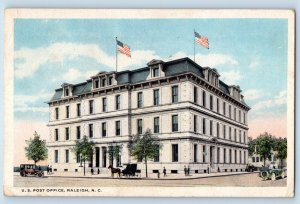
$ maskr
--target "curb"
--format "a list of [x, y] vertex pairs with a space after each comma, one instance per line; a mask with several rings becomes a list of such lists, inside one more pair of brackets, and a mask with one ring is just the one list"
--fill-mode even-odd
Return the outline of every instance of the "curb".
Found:
[[114, 177], [115, 178], [107, 177], [91, 177], [77, 176], [79, 177], [71, 176], [45, 176], [45, 178], [55, 177], [60, 178], [77, 178], [94, 179], [115, 179], [132, 180], [187, 180], [198, 179], [205, 178], [222, 177], [230, 176], [243, 175], [251, 174], [255, 174], [258, 172], [248, 172], [246, 173], [237, 173], [225, 175], [220, 175], [204, 176], [200, 177], [182, 178], [169, 178], [171, 179], [165, 178], [161, 179], [155, 178], [125, 178], [127, 177], [122, 178]]

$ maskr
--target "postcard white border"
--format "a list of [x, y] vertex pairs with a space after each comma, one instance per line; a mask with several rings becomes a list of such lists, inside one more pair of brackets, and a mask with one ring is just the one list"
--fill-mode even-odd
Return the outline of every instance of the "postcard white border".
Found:
[[[295, 106], [294, 101], [295, 85], [294, 81], [295, 77], [295, 14], [293, 10], [232, 9], [5, 9], [5, 28], [4, 43], [5, 47], [4, 54], [4, 135], [4, 190], [4, 194], [8, 196], [100, 196], [153, 197], [294, 197], [294, 133]], [[113, 19], [125, 18], [140, 19], [150, 19], [157, 18], [170, 19], [174, 18], [187, 19], [200, 18], [216, 18], [220, 19], [241, 18], [262, 18], [275, 19], [282, 18], [288, 20], [288, 51], [287, 90], [288, 88], [287, 119], [288, 157], [287, 168], [288, 174], [286, 187], [185, 187], [101, 187], [102, 192], [98, 194], [90, 193], [22, 193], [21, 188], [13, 187], [13, 173], [12, 169], [13, 163], [14, 142], [13, 131], [14, 126], [13, 109], [13, 84], [14, 76], [13, 64], [14, 40], [14, 19], [18, 18], [35, 19], [104, 19], [108, 18]]]

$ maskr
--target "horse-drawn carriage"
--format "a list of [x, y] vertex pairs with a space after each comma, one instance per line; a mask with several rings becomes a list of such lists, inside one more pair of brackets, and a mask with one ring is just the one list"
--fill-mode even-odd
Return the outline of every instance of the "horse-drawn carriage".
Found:
[[126, 168], [122, 170], [119, 168], [113, 168], [111, 164], [108, 168], [109, 169], [111, 170], [111, 174], [113, 178], [114, 176], [114, 174], [117, 173], [120, 178], [121, 176], [121, 172], [122, 174], [122, 175], [131, 178], [129, 177], [133, 177], [136, 176], [139, 171], [138, 169], [137, 171], [137, 164], [126, 164]]

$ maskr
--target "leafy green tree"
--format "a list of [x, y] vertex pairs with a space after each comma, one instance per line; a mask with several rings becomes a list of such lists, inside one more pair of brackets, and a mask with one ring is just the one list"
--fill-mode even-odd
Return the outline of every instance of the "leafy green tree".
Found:
[[111, 145], [113, 144], [109, 145], [108, 149], [108, 153], [107, 151], [109, 157], [110, 165], [113, 165], [113, 161], [115, 157], [118, 161], [120, 159], [122, 148], [124, 146], [117, 144], [119, 145]]
[[32, 139], [31, 137], [29, 141], [26, 141], [27, 145], [25, 148], [26, 158], [27, 156], [28, 160], [33, 160], [35, 164], [40, 161], [44, 160], [48, 158], [48, 151], [46, 145], [46, 141], [40, 139], [40, 136], [35, 130], [34, 134], [34, 138]]
[[285, 138], [279, 138], [275, 140], [274, 150], [277, 151], [277, 158], [280, 159], [280, 163], [281, 169], [283, 165], [282, 163], [283, 159], [286, 159], [287, 157], [287, 139]]
[[257, 141], [255, 138], [254, 140], [250, 137], [248, 137], [248, 146], [249, 144], [248, 151], [250, 156], [252, 156], [255, 152], [255, 146], [257, 145]]
[[274, 149], [275, 142], [275, 138], [270, 134], [266, 132], [263, 134], [262, 134], [257, 138], [256, 139], [257, 153], [262, 157], [264, 162], [264, 167], [265, 165], [266, 159], [271, 157], [272, 153], [272, 149]]
[[141, 158], [144, 160], [145, 164], [146, 173], [146, 177], [148, 177], [148, 174], [147, 163], [149, 159], [154, 159], [154, 157], [158, 156], [159, 152], [159, 150], [161, 147], [157, 137], [153, 136], [150, 129], [147, 129], [145, 133], [142, 135], [138, 134], [134, 136], [132, 143], [130, 143], [129, 147], [131, 156], [132, 156], [137, 160]]
[[93, 141], [89, 141], [87, 137], [88, 136], [83, 136], [83, 138], [84, 139], [75, 141], [75, 147], [72, 148], [72, 150], [75, 154], [80, 156], [81, 162], [82, 160], [84, 164], [83, 169], [84, 167], [84, 177], [85, 175], [85, 163], [86, 161], [90, 161], [92, 156], [94, 152], [95, 143]]

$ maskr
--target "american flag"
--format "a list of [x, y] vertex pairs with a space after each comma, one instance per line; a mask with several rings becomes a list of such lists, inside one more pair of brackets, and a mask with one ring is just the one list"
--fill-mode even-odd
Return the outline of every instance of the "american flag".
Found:
[[199, 35], [200, 34], [194, 31], [195, 37], [195, 42], [203, 46], [208, 49], [209, 49], [209, 42], [207, 37]]
[[129, 46], [117, 40], [117, 44], [118, 50], [120, 53], [124, 54], [129, 57], [131, 57], [131, 51]]

